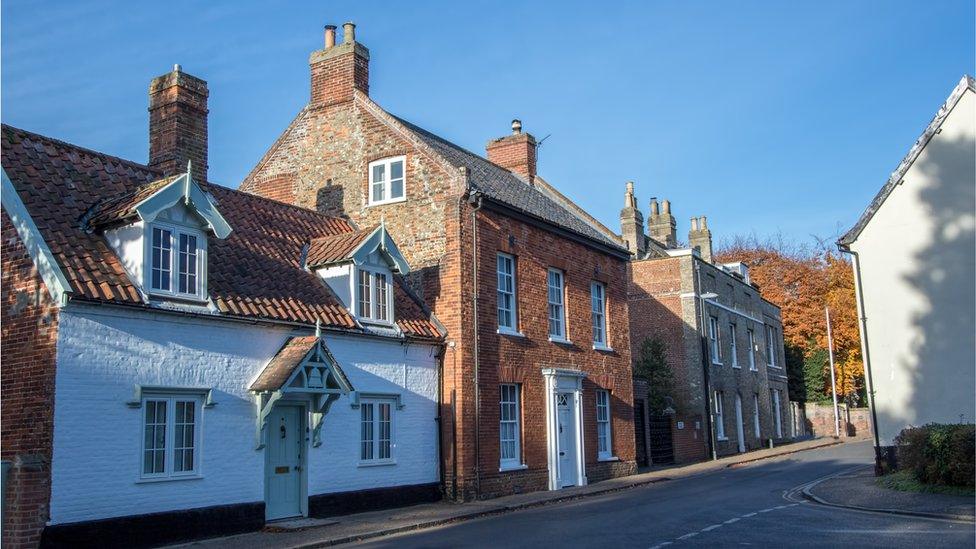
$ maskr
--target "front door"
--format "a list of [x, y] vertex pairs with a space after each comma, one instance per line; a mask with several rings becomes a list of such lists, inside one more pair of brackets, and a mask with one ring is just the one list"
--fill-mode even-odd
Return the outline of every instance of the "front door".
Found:
[[560, 487], [575, 486], [578, 482], [577, 476], [576, 435], [576, 428], [574, 398], [573, 393], [557, 393], [558, 442], [558, 447]]
[[744, 439], [744, 431], [741, 399], [740, 395], [736, 394], [735, 399], [735, 414], [737, 431], [738, 441], [738, 450], [740, 453], [745, 452], [746, 449]]
[[272, 520], [299, 516], [303, 515], [302, 504], [302, 457], [305, 443], [302, 408], [294, 405], [276, 405], [268, 419], [266, 454], [266, 519]]

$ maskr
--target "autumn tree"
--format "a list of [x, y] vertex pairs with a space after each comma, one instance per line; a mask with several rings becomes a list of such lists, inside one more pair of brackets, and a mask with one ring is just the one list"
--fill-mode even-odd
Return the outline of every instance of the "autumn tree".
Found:
[[[830, 306], [838, 393], [851, 404], [859, 404], [864, 392], [863, 375], [852, 269], [850, 263], [822, 241], [807, 245], [787, 240], [780, 236], [763, 240], [751, 236], [733, 238], [720, 246], [716, 259], [723, 263], [741, 261], [748, 265], [751, 279], [761, 287], [764, 297], [781, 308], [791, 394], [794, 398], [819, 401], [830, 396], [829, 369], [825, 307]], [[802, 379], [803, 391], [794, 390]]]

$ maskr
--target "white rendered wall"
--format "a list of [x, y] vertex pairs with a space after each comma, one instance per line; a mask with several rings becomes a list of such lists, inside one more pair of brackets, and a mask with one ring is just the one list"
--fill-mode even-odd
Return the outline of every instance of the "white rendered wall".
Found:
[[934, 136], [850, 248], [859, 254], [868, 338], [876, 394], [875, 398], [881, 445], [891, 445], [895, 436], [906, 426], [937, 422], [946, 423], [973, 422], [976, 415], [974, 400], [974, 310], [976, 303], [974, 288], [976, 233], [976, 162], [973, 155], [976, 144], [976, 95], [967, 90], [943, 123], [940, 133]]
[[[72, 304], [63, 310], [59, 322], [51, 512], [51, 524], [228, 504], [264, 501], [264, 453], [255, 449], [255, 405], [246, 388], [293, 332], [283, 329], [143, 311]], [[387, 486], [438, 482], [436, 407], [437, 390], [435, 349], [427, 345], [403, 345], [397, 341], [326, 334], [326, 342], [358, 391], [401, 393], [404, 407], [395, 414], [397, 465], [378, 467], [358, 467], [359, 411], [351, 409], [349, 396], [338, 399], [325, 419], [321, 447], [308, 449], [309, 495]], [[213, 387], [216, 406], [202, 411], [201, 479], [140, 483], [142, 410], [127, 407], [135, 384]]]

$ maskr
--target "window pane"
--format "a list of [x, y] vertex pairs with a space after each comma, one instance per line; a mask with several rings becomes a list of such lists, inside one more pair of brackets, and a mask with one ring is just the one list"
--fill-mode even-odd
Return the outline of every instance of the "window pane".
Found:
[[152, 233], [152, 245], [151, 284], [153, 289], [169, 291], [171, 287], [170, 283], [171, 267], [171, 243], [172, 234], [169, 230], [154, 227]]
[[378, 439], [379, 445], [379, 452], [378, 459], [389, 459], [391, 456], [391, 408], [389, 403], [382, 403], [378, 405], [379, 410], [378, 427], [379, 435]]
[[375, 280], [376, 302], [376, 313], [374, 317], [378, 320], [388, 320], [388, 294], [387, 275], [380, 273], [375, 273]]
[[148, 474], [165, 473], [165, 449], [167, 410], [167, 401], [147, 400], [145, 404], [144, 447], [144, 462], [143, 473]]
[[402, 198], [404, 194], [404, 185], [403, 160], [390, 163], [390, 198], [393, 199]]
[[560, 271], [550, 270], [548, 274], [548, 303], [549, 325], [549, 335], [560, 338], [564, 337], [563, 294], [563, 275]]
[[385, 196], [386, 164], [375, 164], [372, 169], [372, 195], [371, 202], [377, 202], [385, 200]]
[[184, 293], [193, 294], [197, 294], [197, 259], [198, 255], [197, 244], [197, 236], [185, 234], [179, 234], [178, 288], [179, 292]]
[[361, 404], [361, 460], [367, 460], [373, 459], [373, 404]]
[[518, 413], [518, 386], [511, 384], [503, 384], [499, 386], [500, 392], [500, 421], [499, 425], [500, 461], [520, 462], [518, 447], [519, 430], [518, 425], [519, 420]]
[[371, 272], [361, 269], [358, 271], [359, 311], [359, 316], [369, 318], [372, 316], [372, 301]]
[[184, 472], [194, 470], [193, 456], [195, 437], [195, 427], [194, 423], [196, 402], [192, 401], [177, 401], [175, 410], [176, 414], [174, 426], [174, 472]]
[[497, 293], [497, 301], [498, 323], [499, 327], [503, 327], [511, 329], [515, 329], [515, 316], [514, 311], [515, 307], [514, 296], [514, 267], [512, 258], [502, 255], [498, 255], [496, 266], [498, 282]]

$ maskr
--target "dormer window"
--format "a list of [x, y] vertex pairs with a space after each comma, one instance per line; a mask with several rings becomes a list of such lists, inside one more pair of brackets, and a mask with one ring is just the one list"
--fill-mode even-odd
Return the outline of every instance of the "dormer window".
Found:
[[201, 274], [205, 256], [206, 240], [202, 233], [191, 229], [154, 223], [151, 227], [150, 235], [149, 272], [149, 288], [151, 293], [199, 299], [203, 294]]
[[364, 320], [382, 323], [391, 323], [392, 315], [392, 303], [389, 297], [392, 293], [391, 278], [388, 273], [375, 269], [357, 267], [357, 315]]
[[376, 205], [404, 201], [405, 197], [405, 156], [399, 156], [371, 162], [369, 166], [369, 205]]

